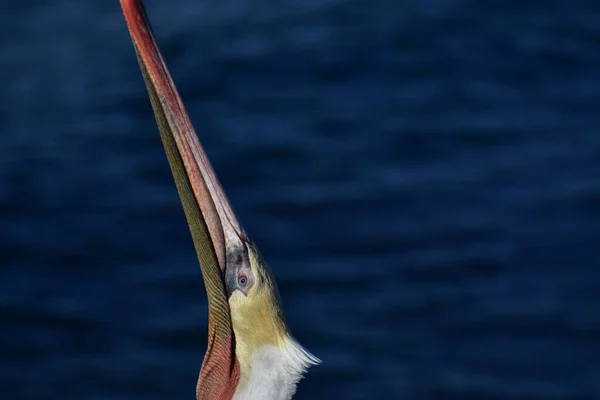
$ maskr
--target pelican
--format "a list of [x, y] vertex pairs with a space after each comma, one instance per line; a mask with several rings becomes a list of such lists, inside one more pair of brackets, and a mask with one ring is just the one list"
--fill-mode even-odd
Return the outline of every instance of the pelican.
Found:
[[150, 100], [166, 154], [184, 210], [200, 265], [208, 300], [208, 344], [196, 387], [196, 399], [201, 400], [277, 400], [290, 399], [295, 393], [297, 383], [308, 368], [321, 362], [296, 341], [287, 327], [275, 279], [254, 244], [246, 235], [234, 213], [197, 136], [160, 52], [142, 2], [138, 0], [120, 0], [121, 4]]

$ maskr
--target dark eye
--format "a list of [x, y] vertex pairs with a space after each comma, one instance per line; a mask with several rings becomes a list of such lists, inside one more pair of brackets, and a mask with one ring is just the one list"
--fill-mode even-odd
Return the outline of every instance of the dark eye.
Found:
[[244, 275], [240, 275], [239, 277], [238, 275], [238, 283], [239, 287], [244, 288], [247, 286], [248, 282], [248, 278]]

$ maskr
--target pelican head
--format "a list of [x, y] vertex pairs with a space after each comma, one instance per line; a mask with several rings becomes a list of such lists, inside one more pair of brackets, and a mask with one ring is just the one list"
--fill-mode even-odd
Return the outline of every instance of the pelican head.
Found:
[[289, 399], [294, 394], [298, 380], [310, 365], [317, 364], [319, 360], [306, 351], [292, 336], [286, 324], [275, 279], [255, 246], [245, 233], [236, 217], [200, 143], [159, 50], [141, 0], [120, 0], [149, 95], [164, 147], [184, 209], [200, 264], [208, 299], [208, 346], [200, 372], [196, 392], [197, 399], [224, 400], [238, 399], [269, 400]]

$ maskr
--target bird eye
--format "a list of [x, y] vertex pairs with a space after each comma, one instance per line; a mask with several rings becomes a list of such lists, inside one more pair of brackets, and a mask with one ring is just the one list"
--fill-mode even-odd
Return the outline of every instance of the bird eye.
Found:
[[238, 275], [238, 284], [241, 288], [245, 288], [247, 286], [248, 282], [248, 278], [244, 275], [240, 275], [239, 277]]

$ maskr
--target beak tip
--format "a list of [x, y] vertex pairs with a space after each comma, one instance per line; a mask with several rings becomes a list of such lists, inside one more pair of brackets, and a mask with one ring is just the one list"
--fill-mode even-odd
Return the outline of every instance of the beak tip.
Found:
[[123, 8], [129, 8], [137, 4], [134, 3], [137, 3], [137, 0], [120, 0], [120, 3]]

